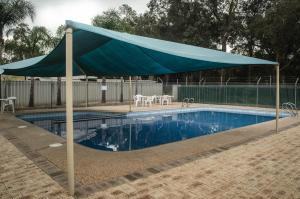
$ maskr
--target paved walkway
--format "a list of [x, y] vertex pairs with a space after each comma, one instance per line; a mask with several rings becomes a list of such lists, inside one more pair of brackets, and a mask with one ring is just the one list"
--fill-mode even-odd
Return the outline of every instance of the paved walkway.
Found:
[[2, 136], [0, 136], [0, 198], [6, 199], [13, 198], [21, 198], [25, 199], [34, 198], [69, 198], [66, 191], [58, 184], [51, 178], [41, 170], [30, 160], [26, 157], [12, 144]]
[[[274, 135], [270, 136], [248, 144], [239, 146], [229, 150], [218, 153], [207, 158], [200, 159], [187, 164], [128, 183], [100, 192], [90, 196], [91, 199], [102, 198], [142, 198], [146, 199], [153, 198], [241, 198], [271, 198], [275, 199], [288, 198], [295, 199], [300, 198], [300, 128], [299, 126]], [[68, 198], [66, 192], [54, 181], [47, 175], [37, 167], [11, 144], [4, 137], [0, 136], [0, 198]]]
[[300, 128], [298, 127], [286, 131], [279, 134], [270, 136], [257, 141], [222, 152], [207, 158], [197, 160], [179, 167], [127, 184], [122, 185], [96, 194], [90, 198], [142, 198], [146, 199], [153, 198], [206, 198], [220, 198], [224, 199], [241, 198], [268, 198], [277, 199], [288, 198], [293, 199], [300, 198]]

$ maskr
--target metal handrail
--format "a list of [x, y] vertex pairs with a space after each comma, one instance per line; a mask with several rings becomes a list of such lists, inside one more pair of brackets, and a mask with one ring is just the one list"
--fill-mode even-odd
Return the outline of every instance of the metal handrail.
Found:
[[182, 106], [183, 108], [185, 103], [187, 108], [188, 106], [189, 108], [189, 104], [194, 103], [194, 98], [184, 98], [182, 102]]
[[283, 111], [288, 113], [289, 114], [293, 117], [294, 117], [298, 116], [298, 112], [297, 111], [296, 106], [295, 104], [290, 102], [287, 102], [282, 104], [282, 109]]
[[189, 98], [184, 98], [182, 102], [182, 106], [183, 108], [185, 103], [186, 104], [186, 108], [187, 106], [188, 108]]

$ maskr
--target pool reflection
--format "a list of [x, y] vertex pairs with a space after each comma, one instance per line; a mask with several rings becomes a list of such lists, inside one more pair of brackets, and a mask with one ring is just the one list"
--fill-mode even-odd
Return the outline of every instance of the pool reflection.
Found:
[[[136, 117], [114, 116], [92, 119], [88, 119], [88, 118], [74, 122], [74, 140], [78, 143], [95, 149], [111, 151], [127, 151], [145, 148], [183, 140], [195, 137], [214, 133], [230, 129], [266, 121], [274, 119], [274, 117], [268, 116], [249, 115], [232, 113], [203, 111], [199, 112], [195, 112], [161, 115], [152, 115]], [[31, 121], [31, 122], [60, 136], [65, 137], [66, 135], [66, 126], [64, 120], [57, 121], [50, 117], [46, 120], [38, 121]]]

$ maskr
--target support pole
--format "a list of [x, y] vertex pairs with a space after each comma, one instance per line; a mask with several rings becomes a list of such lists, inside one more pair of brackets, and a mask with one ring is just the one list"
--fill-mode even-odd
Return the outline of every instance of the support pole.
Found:
[[260, 76], [256, 84], [256, 106], [258, 106], [259, 98], [259, 87], [258, 89], [261, 79], [261, 78]]
[[53, 106], [53, 92], [54, 88], [53, 90], [54, 84], [53, 86], [53, 82], [51, 79], [51, 86], [50, 84], [51, 88], [51, 93], [50, 98], [51, 96], [50, 103], [50, 107], [52, 110]]
[[2, 75], [0, 73], [0, 98], [2, 98]]
[[2, 75], [0, 73], [0, 98], [2, 98]]
[[71, 28], [67, 28], [66, 31], [66, 117], [67, 125], [66, 123], [67, 133], [67, 162], [68, 184], [69, 192], [73, 197], [74, 193], [74, 154], [73, 135], [73, 89], [72, 82], [73, 70], [72, 72], [73, 66], [73, 43], [72, 32], [73, 32]]
[[226, 105], [228, 102], [228, 94], [227, 87], [229, 82], [231, 78], [229, 76], [228, 81], [227, 79], [225, 86], [226, 84], [225, 89], [225, 93], [226, 101]]
[[279, 126], [279, 118], [280, 110], [279, 108], [280, 104], [279, 106], [280, 102], [280, 78], [279, 80], [280, 76], [280, 70], [279, 65], [280, 64], [276, 65], [276, 132], [278, 132]]
[[132, 112], [132, 85], [131, 76], [129, 76], [129, 112]]
[[299, 80], [299, 76], [296, 80], [295, 84], [294, 93], [294, 99], [295, 97], [294, 102], [296, 103], [294, 103], [297, 110], [297, 85]]

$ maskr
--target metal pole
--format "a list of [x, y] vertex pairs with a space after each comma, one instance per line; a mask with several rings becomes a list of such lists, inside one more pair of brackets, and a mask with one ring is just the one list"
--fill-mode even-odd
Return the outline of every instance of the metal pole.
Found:
[[131, 141], [132, 133], [132, 128], [131, 121], [130, 119], [130, 123], [129, 126], [130, 124], [129, 133], [129, 151], [131, 151], [131, 146], [132, 142], [131, 144], [132, 140]]
[[227, 91], [227, 87], [228, 83], [229, 82], [231, 78], [227, 78], [229, 79], [227, 80], [225, 85], [226, 85], [225, 89], [226, 101], [226, 105], [228, 102], [228, 96], [226, 95], [228, 95]]
[[129, 112], [132, 112], [132, 85], [131, 76], [129, 76]]
[[297, 86], [299, 79], [299, 77], [298, 77], [295, 83], [294, 93], [295, 101], [295, 106], [297, 110]]
[[73, 66], [73, 43], [72, 32], [73, 32], [71, 28], [67, 28], [66, 31], [66, 117], [67, 125], [66, 123], [67, 133], [67, 164], [68, 182], [69, 192], [73, 197], [74, 193], [74, 154], [73, 135], [73, 87], [72, 82], [73, 70], [72, 72]]
[[53, 102], [53, 82], [51, 79], [51, 93], [50, 106], [51, 110], [53, 108], [53, 104], [52, 106]]
[[256, 102], [256, 106], [258, 106], [258, 101], [259, 93], [258, 86], [261, 80], [261, 77], [260, 77], [257, 82], [257, 89]]
[[0, 98], [2, 98], [2, 75], [0, 73]]
[[279, 80], [280, 76], [280, 69], [279, 65], [280, 64], [276, 65], [276, 132], [278, 132], [279, 126], [279, 116], [280, 112], [279, 108], [280, 100], [280, 78]]

